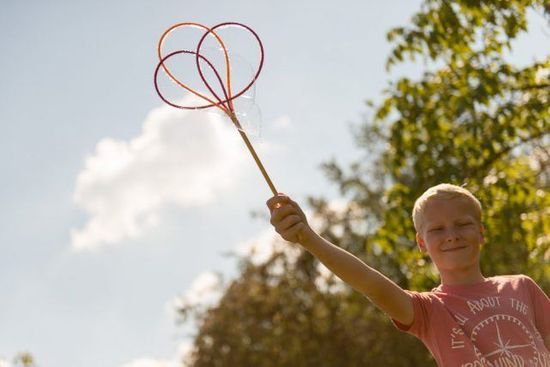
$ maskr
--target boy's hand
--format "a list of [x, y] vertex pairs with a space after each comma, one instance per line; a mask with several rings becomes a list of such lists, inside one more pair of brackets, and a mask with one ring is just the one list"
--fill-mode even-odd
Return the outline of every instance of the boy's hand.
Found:
[[292, 200], [286, 195], [279, 193], [278, 195], [269, 199], [266, 203], [271, 213], [271, 218], [270, 222], [275, 228], [276, 232], [280, 234], [286, 241], [302, 244], [312, 233], [312, 231], [308, 224], [307, 219], [304, 213], [297, 203]]

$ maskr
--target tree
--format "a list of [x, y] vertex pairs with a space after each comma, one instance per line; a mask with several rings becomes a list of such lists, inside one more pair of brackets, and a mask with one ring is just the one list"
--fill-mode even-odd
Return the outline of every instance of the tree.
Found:
[[6, 361], [4, 361], [0, 360], [0, 366], [4, 366], [4, 363], [6, 363], [6, 366], [21, 367], [34, 367], [36, 366], [35, 361], [31, 353], [27, 352], [19, 352], [21, 353], [17, 353], [13, 359], [13, 364], [10, 364]]
[[[549, 141], [550, 125], [550, 57], [522, 68], [509, 64], [504, 56], [520, 33], [527, 31], [527, 11], [548, 12], [548, 3], [541, 0], [455, 0], [426, 0], [408, 26], [392, 29], [387, 37], [395, 45], [387, 63], [388, 69], [407, 59], [423, 58], [428, 66], [419, 80], [401, 78], [390, 84], [380, 104], [368, 103], [371, 115], [356, 133], [357, 144], [370, 159], [352, 163], [346, 170], [333, 161], [322, 165], [328, 178], [338, 186], [346, 204], [344, 209], [335, 210], [322, 198], [309, 198], [317, 217], [324, 219], [320, 230], [323, 236], [352, 252], [408, 289], [426, 290], [437, 284], [437, 274], [427, 260], [416, 248], [410, 215], [415, 199], [428, 187], [441, 182], [464, 184], [482, 201], [487, 242], [482, 252], [482, 268], [485, 274], [524, 273], [534, 278], [546, 291], [550, 291], [550, 199]], [[319, 268], [316, 260], [304, 251], [295, 261], [278, 252], [266, 264], [255, 265], [243, 258], [240, 277], [230, 284], [220, 302], [198, 318], [200, 328], [195, 340], [194, 367], [213, 366], [344, 366], [367, 365], [404, 366], [433, 365], [428, 353], [419, 342], [395, 330], [388, 320], [362, 297], [346, 288], [338, 290], [318, 286]]]

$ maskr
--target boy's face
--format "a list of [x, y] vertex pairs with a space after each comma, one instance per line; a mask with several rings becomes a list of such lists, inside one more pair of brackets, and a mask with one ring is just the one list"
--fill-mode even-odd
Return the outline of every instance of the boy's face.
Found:
[[463, 271], [475, 267], [479, 268], [479, 257], [480, 247], [484, 240], [483, 235], [483, 228], [476, 218], [474, 213], [473, 204], [462, 198], [456, 198], [447, 200], [435, 199], [430, 200], [424, 210], [422, 227], [416, 235], [418, 246], [423, 251], [427, 251], [440, 273], [447, 271]]

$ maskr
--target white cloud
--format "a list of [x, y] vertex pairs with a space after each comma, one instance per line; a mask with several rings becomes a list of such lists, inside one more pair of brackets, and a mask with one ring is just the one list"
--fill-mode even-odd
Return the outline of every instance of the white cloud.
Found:
[[283, 252], [290, 259], [291, 263], [296, 259], [300, 252], [298, 247], [299, 245], [289, 243], [283, 240], [277, 232], [272, 227], [268, 227], [252, 238], [241, 243], [236, 246], [236, 253], [241, 256], [246, 256], [253, 264], [258, 265], [263, 263], [269, 259], [274, 254], [278, 252]]
[[170, 307], [172, 309], [180, 309], [186, 307], [206, 306], [214, 303], [221, 297], [222, 291], [222, 283], [220, 277], [216, 274], [212, 272], [203, 272], [197, 276], [183, 296], [179, 296], [171, 302]]
[[177, 366], [180, 367], [185, 367], [189, 365], [188, 361], [190, 360], [191, 354], [193, 351], [193, 344], [190, 342], [181, 342], [177, 352], [177, 360], [181, 363]]
[[87, 157], [84, 168], [77, 177], [74, 201], [91, 216], [83, 228], [71, 230], [72, 246], [77, 249], [92, 248], [108, 244], [114, 244], [125, 239], [136, 238], [159, 221], [160, 210], [168, 203], [188, 207], [202, 206], [212, 202], [225, 192], [232, 190], [241, 178], [245, 159], [250, 159], [240, 137], [232, 124], [218, 115], [199, 111], [178, 110], [168, 106], [153, 109], [144, 121], [141, 134], [129, 141], [105, 138], [98, 142], [95, 153]]
[[193, 347], [191, 343], [186, 341], [181, 343], [178, 347], [175, 355], [168, 359], [152, 358], [139, 358], [132, 361], [121, 366], [122, 367], [186, 367], [190, 365], [189, 360], [191, 352]]

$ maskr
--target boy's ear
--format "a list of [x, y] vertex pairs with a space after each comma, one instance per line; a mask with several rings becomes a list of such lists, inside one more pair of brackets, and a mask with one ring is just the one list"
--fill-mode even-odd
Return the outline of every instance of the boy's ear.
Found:
[[427, 251], [425, 245], [425, 243], [423, 239], [419, 233], [417, 231], [416, 236], [416, 241], [419, 248], [421, 252], [425, 252]]

